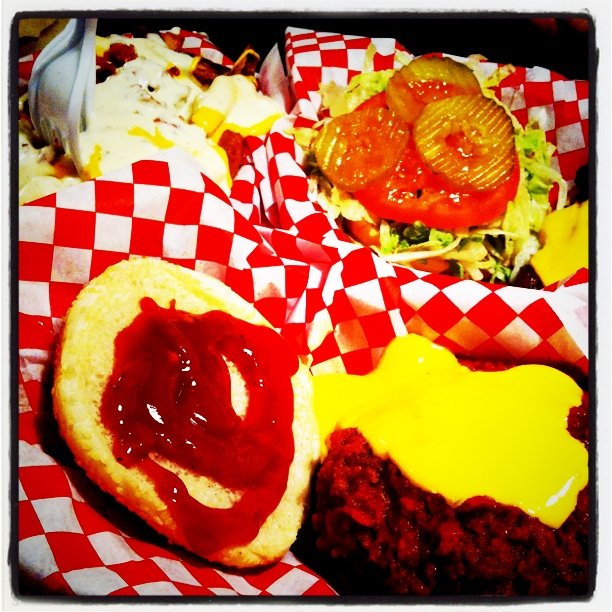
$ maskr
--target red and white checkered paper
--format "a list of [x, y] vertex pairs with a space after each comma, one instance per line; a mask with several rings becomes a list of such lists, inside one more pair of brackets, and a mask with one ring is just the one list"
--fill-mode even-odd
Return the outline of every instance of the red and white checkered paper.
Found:
[[[548, 292], [489, 285], [403, 269], [386, 263], [366, 249], [352, 243], [308, 196], [308, 182], [301, 166], [302, 153], [285, 128], [317, 120], [319, 83], [332, 78], [342, 84], [363, 67], [365, 49], [374, 41], [379, 51], [374, 59], [377, 69], [392, 66], [394, 50], [402, 48], [394, 41], [288, 29], [285, 46], [295, 104], [289, 116], [277, 122], [268, 138], [248, 138], [250, 153], [228, 197], [204, 174], [195, 160], [178, 148], [96, 179], [43, 198], [19, 208], [19, 298], [18, 531], [19, 569], [35, 590], [78, 595], [334, 595], [333, 589], [290, 553], [274, 566], [243, 574], [212, 566], [168, 545], [92, 485], [75, 466], [59, 437], [52, 417], [50, 392], [54, 348], [67, 308], [85, 283], [119, 260], [135, 256], [157, 257], [212, 274], [255, 305], [281, 333], [295, 341], [301, 351], [312, 356], [314, 373], [339, 369], [362, 374], [370, 369], [392, 337], [416, 330], [460, 353], [478, 357], [563, 364], [587, 371], [587, 272]], [[578, 123], [586, 140], [586, 84], [574, 82], [575, 99], [565, 92], [563, 104], [554, 95], [565, 81], [538, 71], [520, 71], [501, 90], [516, 111], [528, 115], [533, 107], [531, 91], [548, 89], [552, 97], [538, 98], [538, 106], [552, 111], [551, 138], [557, 138], [561, 171], [577, 167], [586, 155], [587, 141], [581, 149], [563, 150], [563, 134], [577, 131], [558, 117], [557, 106], [581, 108]]]

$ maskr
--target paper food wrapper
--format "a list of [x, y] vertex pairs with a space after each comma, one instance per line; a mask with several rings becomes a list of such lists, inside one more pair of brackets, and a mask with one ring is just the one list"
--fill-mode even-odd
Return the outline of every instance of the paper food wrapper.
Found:
[[[77, 595], [334, 595], [333, 588], [290, 553], [280, 562], [256, 572], [241, 573], [212, 566], [166, 543], [87, 480], [60, 439], [50, 408], [54, 350], [67, 308], [85, 283], [119, 260], [139, 256], [162, 258], [215, 276], [256, 306], [281, 333], [295, 340], [302, 352], [311, 356], [313, 373], [342, 370], [362, 374], [371, 369], [392, 337], [417, 331], [461, 354], [490, 359], [547, 363], [586, 372], [588, 367], [588, 273], [584, 271], [560, 286], [541, 291], [477, 283], [393, 266], [349, 240], [309, 197], [307, 180], [301, 165], [303, 155], [286, 128], [316, 122], [320, 102], [318, 84], [332, 79], [343, 85], [363, 68], [367, 48], [375, 44], [374, 66], [381, 69], [394, 66], [394, 51], [404, 49], [395, 41], [289, 29], [286, 36], [287, 81], [283, 84], [275, 75], [274, 56], [266, 65], [265, 81], [276, 83], [274, 92], [289, 104], [290, 115], [278, 121], [267, 138], [248, 137], [249, 154], [228, 196], [205, 176], [195, 160], [178, 148], [25, 205], [19, 209], [18, 252], [19, 305], [18, 310], [18, 560], [20, 573], [33, 591]], [[534, 113], [545, 113], [549, 135], [558, 147], [558, 165], [569, 181], [588, 157], [588, 84], [566, 80], [543, 69], [519, 69], [499, 92], [522, 121]], [[185, 48], [194, 53], [219, 53], [206, 36], [185, 32]], [[18, 76], [26, 81], [29, 58], [25, 58]]]

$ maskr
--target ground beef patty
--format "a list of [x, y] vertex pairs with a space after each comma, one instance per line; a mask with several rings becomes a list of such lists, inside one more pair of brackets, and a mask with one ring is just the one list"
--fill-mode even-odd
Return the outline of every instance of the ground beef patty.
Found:
[[[443, 497], [420, 489], [403, 476], [394, 463], [376, 456], [363, 436], [355, 428], [335, 431], [331, 436], [329, 451], [317, 475], [310, 536], [326, 560], [319, 569], [342, 594], [399, 594], [438, 595], [472, 594], [487, 595], [579, 595], [588, 593], [588, 498], [586, 489], [580, 493], [576, 509], [559, 529], [552, 529], [519, 509], [497, 503], [486, 497], [472, 498], [457, 507], [450, 507]], [[570, 414], [568, 426], [572, 435], [586, 443], [588, 428], [585, 404]]]

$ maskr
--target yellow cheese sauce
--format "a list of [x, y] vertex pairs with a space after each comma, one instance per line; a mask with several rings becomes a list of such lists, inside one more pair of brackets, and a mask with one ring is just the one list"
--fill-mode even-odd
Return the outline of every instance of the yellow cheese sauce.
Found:
[[90, 178], [96, 178], [101, 176], [102, 172], [100, 168], [100, 164], [102, 157], [102, 151], [100, 145], [95, 145], [92, 153], [87, 163], [84, 168], [84, 173]]
[[588, 483], [588, 454], [583, 444], [569, 435], [566, 428], [569, 409], [581, 404], [582, 390], [570, 377], [553, 368], [540, 365], [526, 365], [495, 372], [473, 372], [460, 364], [451, 352], [415, 334], [392, 340], [375, 369], [367, 375], [330, 374], [314, 376], [315, 406], [323, 443], [335, 428], [357, 427], [378, 455], [393, 460], [407, 478], [422, 488], [443, 495], [452, 506], [475, 496], [488, 496], [501, 503], [517, 507], [551, 527], [559, 527], [574, 509], [578, 492]]
[[284, 109], [274, 100], [258, 91], [254, 83], [244, 75], [234, 75], [230, 76], [217, 76], [207, 91], [197, 97], [192, 119], [194, 123], [202, 127], [213, 140], [217, 142], [224, 131], [228, 130], [239, 133], [243, 136], [254, 135], [262, 135], [269, 132], [274, 122], [285, 114]]

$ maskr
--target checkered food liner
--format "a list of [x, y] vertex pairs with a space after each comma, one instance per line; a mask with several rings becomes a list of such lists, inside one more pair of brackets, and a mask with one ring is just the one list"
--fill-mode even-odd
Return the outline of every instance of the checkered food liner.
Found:
[[[457, 279], [437, 274], [424, 273], [381, 262], [373, 255], [371, 265], [345, 266], [342, 273], [343, 285], [360, 305], [355, 312], [376, 316], [386, 303], [379, 291], [373, 290], [372, 271], [376, 267], [378, 279], [393, 278], [392, 285], [401, 294], [398, 302], [404, 322], [410, 331], [419, 332], [461, 354], [515, 361], [542, 361], [555, 364], [568, 363], [583, 371], [588, 369], [588, 270], [581, 270], [572, 277], [543, 291]], [[294, 127], [310, 127], [322, 117], [320, 86], [333, 81], [342, 86], [366, 69], [382, 70], [399, 67], [398, 55], [409, 53], [402, 44], [394, 40], [288, 28], [285, 35], [287, 74], [294, 105], [286, 123]], [[494, 90], [522, 125], [535, 118], [557, 150], [552, 162], [571, 186], [580, 167], [589, 161], [589, 90], [587, 81], [569, 80], [547, 69], [515, 67]], [[320, 243], [342, 245], [338, 248], [351, 253], [351, 257], [369, 259], [362, 247], [342, 244], [344, 237], [335, 222], [322, 215], [320, 207], [305, 196], [302, 168], [303, 152], [287, 135], [287, 126], [278, 122], [267, 143], [272, 197], [267, 213], [276, 225], [303, 236], [318, 234]], [[353, 335], [352, 351], [376, 349], [363, 318], [359, 317], [359, 328], [367, 331]], [[489, 74], [501, 65], [482, 60], [482, 71]], [[343, 366], [351, 367], [354, 359], [341, 349]]]
[[[587, 371], [586, 343], [579, 332], [586, 329], [585, 277], [550, 292], [488, 286], [394, 267], [352, 242], [310, 201], [299, 150], [286, 130], [316, 106], [302, 92], [298, 47], [305, 53], [328, 35], [288, 31], [287, 54], [292, 82], [283, 92], [295, 95], [292, 112], [276, 124], [268, 138], [248, 138], [249, 154], [228, 196], [204, 174], [195, 160], [178, 148], [20, 207], [18, 217], [18, 423], [18, 565], [26, 590], [73, 595], [334, 595], [333, 589], [291, 552], [278, 563], [255, 572], [237, 572], [210, 565], [169, 545], [84, 478], [61, 440], [52, 416], [50, 392], [54, 349], [67, 308], [84, 284], [115, 262], [138, 255], [161, 258], [212, 274], [256, 306], [283, 335], [295, 341], [301, 351], [312, 356], [313, 372], [345, 370], [354, 373], [368, 372], [392, 337], [417, 330], [464, 354], [563, 364]], [[344, 45], [343, 57], [361, 56], [371, 40], [336, 35], [334, 44]], [[379, 61], [392, 54], [394, 41], [376, 41], [382, 50]], [[314, 71], [323, 69], [310, 58], [305, 63]]]

